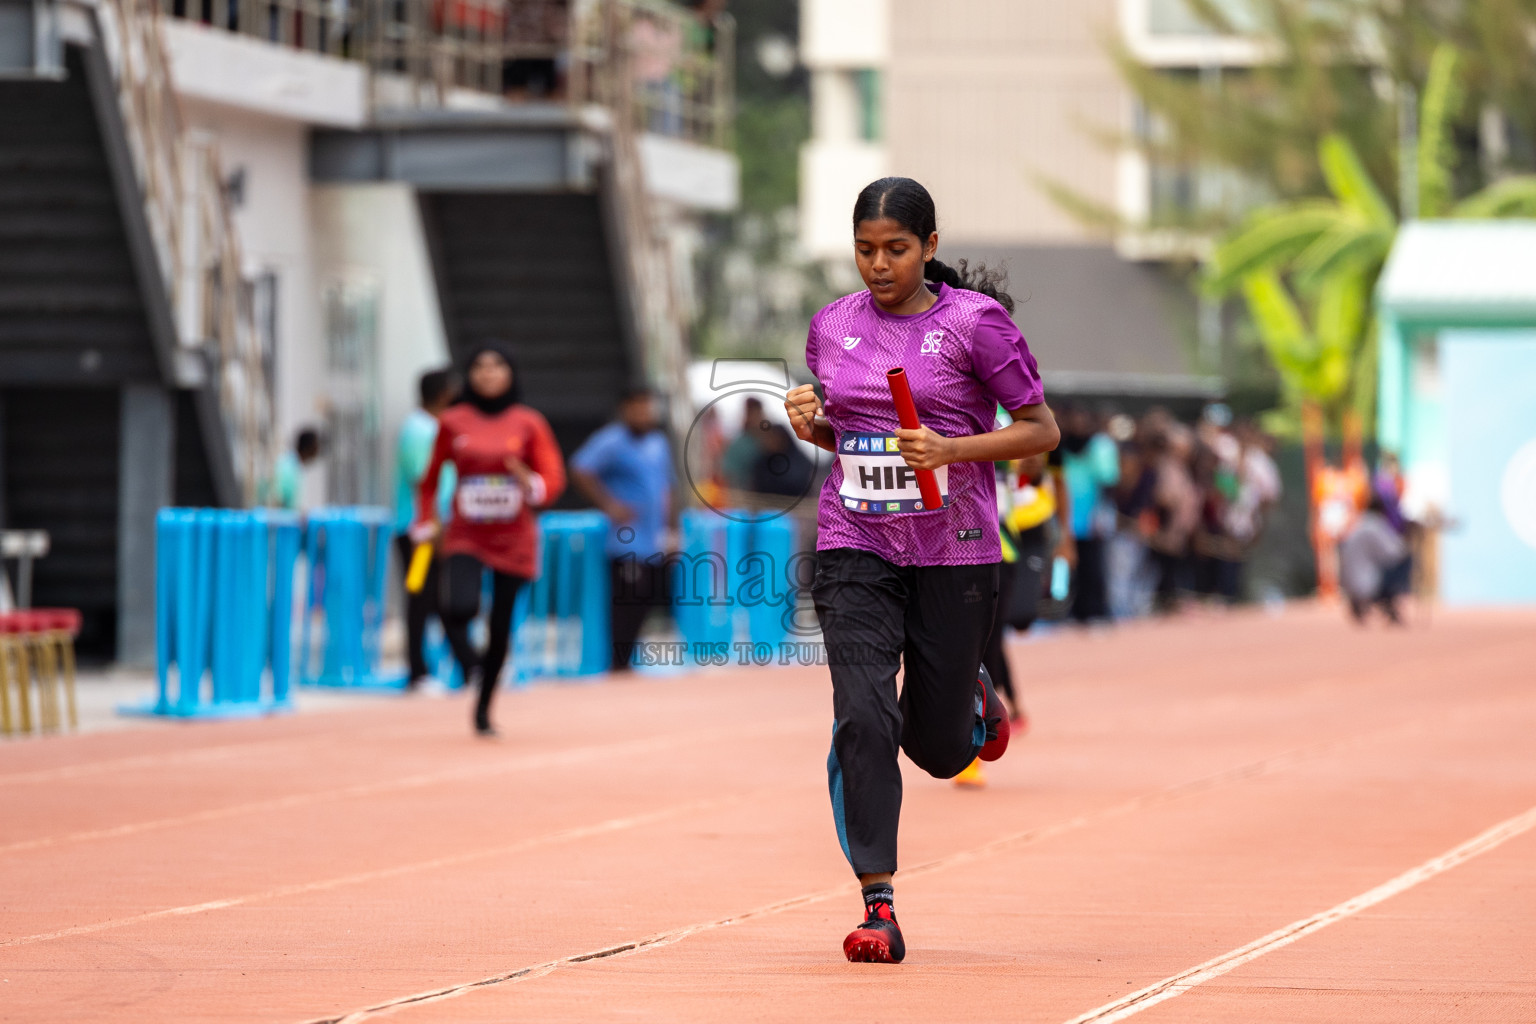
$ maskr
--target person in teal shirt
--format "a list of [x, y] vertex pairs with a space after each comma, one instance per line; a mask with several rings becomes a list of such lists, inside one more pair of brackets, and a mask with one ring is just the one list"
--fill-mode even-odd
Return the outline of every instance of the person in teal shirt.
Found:
[[313, 502], [305, 501], [304, 473], [306, 469], [317, 460], [321, 452], [320, 435], [314, 427], [303, 427], [297, 432], [293, 448], [285, 451], [275, 460], [273, 475], [264, 488], [263, 503], [292, 511], [308, 508]]
[[[450, 369], [439, 369], [422, 374], [419, 383], [420, 406], [408, 415], [401, 427], [397, 443], [395, 521], [396, 545], [401, 564], [402, 584], [409, 565], [414, 545], [409, 536], [409, 529], [415, 518], [418, 485], [428, 466], [438, 430], [438, 416], [457, 398], [458, 382]], [[424, 633], [429, 618], [437, 612], [438, 580], [437, 559], [433, 560], [424, 585], [419, 593], [404, 592], [407, 656], [409, 664], [408, 688], [416, 688], [430, 673], [424, 656]], [[455, 487], [454, 468], [451, 463], [444, 465], [439, 481], [438, 497], [440, 521], [446, 522], [450, 516]]]
[[1106, 538], [1113, 528], [1113, 514], [1106, 501], [1106, 492], [1119, 481], [1119, 452], [1115, 441], [1100, 430], [1097, 419], [1089, 409], [1076, 405], [1067, 405], [1061, 416], [1061, 442], [1054, 455], [1070, 505], [1070, 523], [1076, 560], [1070, 616], [1080, 622], [1107, 619], [1109, 615], [1105, 553]]

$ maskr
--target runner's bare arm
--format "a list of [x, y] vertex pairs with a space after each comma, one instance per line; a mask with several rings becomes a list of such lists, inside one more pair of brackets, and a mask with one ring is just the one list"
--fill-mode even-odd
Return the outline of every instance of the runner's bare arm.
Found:
[[808, 441], [827, 451], [836, 451], [835, 433], [823, 414], [822, 405], [811, 384], [797, 386], [786, 393], [785, 409], [796, 435], [802, 440]]
[[895, 431], [901, 453], [908, 465], [915, 469], [935, 470], [944, 465], [960, 462], [989, 462], [1023, 458], [1054, 449], [1059, 441], [1059, 431], [1052, 413], [1043, 402], [1009, 411], [1014, 422], [1001, 429], [971, 436], [945, 437], [925, 427], [914, 430], [899, 429]]

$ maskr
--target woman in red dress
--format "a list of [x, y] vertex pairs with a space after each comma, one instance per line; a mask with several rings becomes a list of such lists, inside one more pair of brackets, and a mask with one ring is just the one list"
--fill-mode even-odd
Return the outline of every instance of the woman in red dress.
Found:
[[[562, 455], [548, 423], [540, 413], [520, 403], [519, 381], [510, 352], [498, 343], [486, 343], [469, 355], [464, 396], [442, 414], [431, 460], [419, 487], [417, 525], [411, 532], [418, 541], [442, 534], [439, 549], [444, 561], [441, 579], [440, 612], [452, 649], [467, 682], [479, 678], [474, 723], [477, 735], [495, 736], [489, 709], [508, 650], [514, 602], [519, 589], [539, 573], [539, 547], [535, 510], [554, 502], [566, 485]], [[490, 569], [493, 581], [488, 644], [482, 653], [469, 640], [468, 626], [479, 610], [484, 570]], [[458, 477], [451, 520], [443, 531], [435, 520], [440, 469], [446, 460], [455, 463]]]

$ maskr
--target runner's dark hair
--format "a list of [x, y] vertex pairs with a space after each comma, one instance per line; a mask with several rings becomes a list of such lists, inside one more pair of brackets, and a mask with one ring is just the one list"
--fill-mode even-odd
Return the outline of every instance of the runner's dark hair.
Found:
[[[862, 189], [855, 203], [852, 221], [856, 233], [860, 222], [885, 218], [893, 219], [924, 242], [936, 229], [936, 209], [932, 197], [923, 185], [910, 178], [891, 176], [876, 180]], [[1004, 268], [989, 268], [983, 263], [972, 264], [960, 258], [954, 268], [935, 258], [925, 264], [924, 277], [928, 281], [945, 283], [952, 288], [976, 291], [995, 299], [1011, 314], [1016, 306], [1012, 296], [1003, 289], [1008, 277]]]
[[295, 453], [302, 458], [307, 454], [312, 455], [319, 455], [321, 438], [319, 431], [315, 428], [310, 426], [304, 426], [297, 432], [294, 447]]
[[[522, 400], [522, 378], [510, 344], [500, 339], [490, 338], [481, 341], [469, 350], [463, 362], [462, 376], [465, 384], [455, 404], [473, 406], [486, 415], [496, 415]], [[489, 398], [479, 395], [470, 384], [472, 367], [479, 356], [489, 352], [502, 359], [513, 373], [510, 388], [501, 395]]]
[[457, 383], [452, 367], [444, 367], [423, 373], [419, 379], [419, 390], [420, 404], [424, 407], [432, 404], [457, 389]]

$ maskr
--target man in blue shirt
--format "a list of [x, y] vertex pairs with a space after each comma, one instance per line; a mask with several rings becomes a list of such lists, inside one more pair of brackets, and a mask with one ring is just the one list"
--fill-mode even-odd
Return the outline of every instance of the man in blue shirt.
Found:
[[575, 483], [612, 522], [607, 544], [612, 584], [611, 624], [614, 672], [630, 669], [636, 641], [650, 608], [667, 603], [669, 592], [665, 532], [676, 523], [677, 505], [672, 496], [676, 479], [669, 439], [659, 427], [655, 398], [649, 390], [637, 387], [626, 392], [620, 402], [617, 420], [597, 430], [570, 459], [571, 476]]
[[[408, 415], [401, 427], [397, 443], [395, 520], [396, 544], [403, 575], [409, 566], [414, 545], [407, 533], [415, 518], [418, 485], [428, 466], [438, 430], [438, 417], [457, 397], [457, 383], [451, 370], [441, 369], [423, 374], [419, 380], [420, 406]], [[425, 628], [429, 617], [436, 613], [438, 586], [437, 562], [434, 558], [421, 592], [414, 594], [405, 591], [406, 642], [409, 665], [408, 688], [415, 688], [430, 674], [423, 651]], [[439, 482], [439, 504], [443, 522], [448, 518], [454, 491], [453, 465], [445, 466]]]

